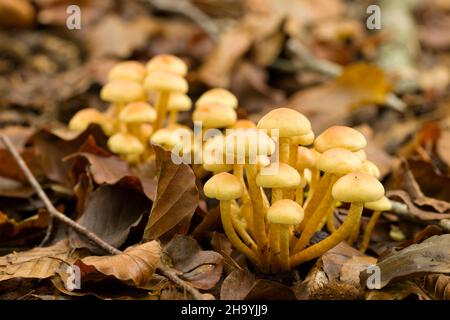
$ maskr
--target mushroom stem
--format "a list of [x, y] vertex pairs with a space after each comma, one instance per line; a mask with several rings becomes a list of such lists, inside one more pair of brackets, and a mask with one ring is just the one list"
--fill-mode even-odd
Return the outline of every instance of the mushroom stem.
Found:
[[364, 232], [362, 241], [358, 250], [364, 253], [367, 249], [370, 241], [370, 237], [373, 230], [377, 222], [380, 217], [382, 212], [378, 210], [379, 211], [374, 211], [366, 227]]
[[171, 110], [169, 114], [168, 125], [173, 125], [177, 123], [178, 117], [178, 111], [174, 110]]
[[271, 262], [270, 260], [271, 269], [272, 273], [278, 273], [280, 269], [280, 225], [271, 223], [269, 227], [269, 244], [271, 256]]
[[[295, 244], [293, 248], [293, 253], [298, 252], [304, 249], [308, 245], [310, 240], [316, 231], [317, 231], [318, 227], [328, 212], [330, 207], [333, 205], [332, 188], [332, 183], [330, 183], [322, 200], [319, 205], [305, 225], [305, 226], [298, 241]], [[331, 178], [331, 182], [335, 181], [336, 178], [334, 176]]]
[[246, 185], [244, 179], [244, 165], [242, 164], [233, 164], [233, 173], [239, 180], [243, 188], [243, 194], [241, 198], [242, 204], [241, 208], [242, 214], [246, 220], [250, 234], [253, 235], [253, 211], [251, 199]]
[[[292, 143], [292, 139], [290, 139], [289, 142], [289, 160], [288, 164], [293, 167], [295, 168], [297, 163], [298, 149], [298, 145], [294, 143]], [[288, 189], [284, 190], [283, 195], [284, 193], [284, 198], [290, 199], [291, 200], [295, 200], [296, 188], [291, 188], [293, 189]]]
[[304, 178], [304, 171], [303, 171], [301, 172], [300, 173], [301, 181], [300, 185], [296, 188], [295, 195], [295, 201], [301, 206], [303, 206], [304, 198], [304, 190], [306, 183], [306, 182]]
[[346, 239], [353, 229], [355, 224], [361, 216], [363, 209], [363, 203], [359, 202], [356, 202], [351, 204], [348, 214], [342, 225], [336, 230], [336, 232], [320, 242], [309, 247], [304, 250], [297, 253], [292, 256], [290, 262], [291, 268], [294, 268], [303, 262], [308, 261], [320, 256], [338, 244]]
[[316, 168], [312, 168], [311, 171], [311, 181], [308, 192], [308, 196], [306, 200], [304, 201], [305, 205], [306, 207], [310, 201], [311, 201], [312, 197], [317, 189], [320, 181], [320, 171]]
[[232, 222], [233, 226], [237, 233], [247, 247], [248, 246], [253, 252], [258, 253], [258, 248], [255, 242], [254, 241], [247, 232], [242, 224], [242, 223], [235, 214], [231, 214]]
[[246, 246], [238, 236], [234, 228], [232, 223], [231, 212], [231, 200], [221, 200], [220, 203], [221, 218], [224, 230], [228, 238], [232, 244], [237, 250], [241, 252], [260, 269], [262, 269], [260, 260], [256, 254], [248, 247]]
[[360, 230], [361, 216], [355, 225], [347, 241], [347, 242], [349, 245], [353, 245], [357, 240], [359, 236], [360, 232]]
[[271, 202], [272, 204], [279, 200], [283, 199], [283, 189], [279, 188], [274, 188], [273, 190], [272, 188], [272, 193]]
[[289, 271], [290, 269], [289, 246], [290, 238], [289, 225], [280, 225], [280, 256], [281, 270], [284, 271]]
[[261, 252], [263, 261], [262, 261], [264, 268], [268, 268], [268, 238], [266, 232], [265, 220], [267, 209], [263, 201], [262, 192], [261, 188], [256, 185], [256, 166], [252, 164], [245, 164], [245, 168], [247, 175], [247, 180], [249, 188], [249, 194], [252, 202], [253, 208], [253, 228], [255, 240]]
[[327, 223], [326, 221], [327, 228], [328, 230], [331, 234], [335, 232], [336, 230], [334, 223], [334, 209], [335, 205], [333, 205], [330, 209], [328, 213], [327, 214]]
[[157, 99], [155, 105], [157, 112], [157, 117], [154, 124], [154, 131], [156, 131], [163, 127], [164, 122], [166, 117], [168, 102], [169, 104], [170, 92], [168, 91], [160, 91], [157, 97]]
[[279, 140], [279, 160], [284, 163], [289, 164], [289, 156], [290, 142], [289, 138], [284, 137], [280, 137]]

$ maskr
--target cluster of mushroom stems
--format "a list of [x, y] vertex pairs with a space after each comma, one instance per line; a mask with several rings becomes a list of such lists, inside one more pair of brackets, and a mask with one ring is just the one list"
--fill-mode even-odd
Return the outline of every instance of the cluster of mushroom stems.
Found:
[[[378, 181], [379, 171], [375, 164], [366, 159], [364, 149], [367, 143], [365, 137], [355, 129], [344, 126], [332, 126], [316, 138], [306, 117], [291, 108], [277, 108], [263, 116], [258, 123], [254, 124], [247, 120], [240, 120], [230, 126], [222, 136], [217, 136], [205, 143], [214, 145], [210, 149], [220, 153], [229, 161], [221, 165], [204, 163], [204, 167], [215, 173], [204, 185], [205, 195], [220, 201], [221, 218], [225, 233], [234, 247], [245, 255], [262, 273], [276, 273], [289, 271], [303, 263], [318, 257], [343, 241], [353, 244], [360, 238], [361, 219], [364, 207], [375, 210], [360, 242], [360, 251], [366, 251], [373, 228], [382, 211], [389, 210], [389, 201], [384, 195], [383, 185]], [[348, 206], [348, 213], [340, 225], [336, 226], [334, 211], [338, 206]], [[312, 241], [314, 234], [325, 227], [331, 235], [320, 241]]]

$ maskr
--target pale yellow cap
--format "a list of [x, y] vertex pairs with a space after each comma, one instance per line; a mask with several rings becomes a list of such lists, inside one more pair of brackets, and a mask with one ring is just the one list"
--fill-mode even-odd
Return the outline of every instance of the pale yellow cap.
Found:
[[119, 120], [125, 123], [134, 123], [149, 122], [153, 122], [156, 118], [156, 110], [149, 104], [145, 102], [131, 102], [125, 106], [123, 110], [119, 113]]
[[235, 110], [229, 107], [222, 105], [203, 105], [203, 106], [196, 108], [193, 114], [193, 121], [200, 122], [204, 128], [222, 128], [231, 126], [235, 123], [237, 119], [237, 115]]
[[275, 151], [276, 147], [274, 141], [264, 132], [260, 130], [256, 129], [249, 129], [245, 130], [241, 129], [237, 129], [226, 135], [226, 146], [225, 144], [226, 153], [235, 155], [242, 153], [246, 156], [250, 156], [271, 155]]
[[279, 137], [289, 137], [300, 136], [304, 135], [309, 134], [311, 130], [311, 126], [309, 120], [304, 116], [300, 113], [292, 109], [288, 108], [278, 108], [271, 111], [261, 118], [257, 126], [260, 129], [266, 129], [269, 135], [271, 129], [279, 129]]
[[141, 101], [145, 100], [146, 96], [145, 92], [141, 84], [133, 81], [123, 80], [117, 80], [107, 83], [101, 90], [100, 95], [103, 100], [115, 103], [128, 103], [134, 101]]
[[145, 89], [149, 91], [162, 91], [177, 92], [186, 93], [188, 90], [188, 84], [186, 80], [182, 77], [173, 73], [168, 72], [164, 71], [154, 71], [148, 75], [145, 79], [144, 84]]
[[217, 104], [223, 105], [235, 109], [238, 107], [238, 101], [235, 95], [229, 91], [225, 89], [221, 88], [214, 88], [204, 92], [196, 102], [196, 107], [200, 107], [204, 105]]
[[304, 210], [299, 204], [294, 201], [287, 199], [277, 200], [268, 210], [267, 215], [267, 220], [271, 223], [275, 224], [288, 225], [296, 225], [302, 222], [304, 217]]
[[144, 150], [144, 146], [139, 140], [139, 139], [132, 135], [127, 133], [116, 133], [108, 139], [107, 145], [110, 150], [118, 154], [141, 154]]
[[210, 198], [214, 198], [220, 200], [231, 200], [236, 199], [242, 196], [243, 192], [243, 188], [238, 178], [231, 174], [224, 172], [212, 176], [205, 184], [204, 187], [204, 192], [206, 196]]
[[375, 211], [388, 211], [392, 209], [392, 205], [390, 201], [387, 197], [383, 196], [382, 198], [376, 201], [364, 203], [364, 207]]
[[340, 148], [334, 148], [326, 151], [317, 157], [316, 166], [319, 170], [329, 173], [336, 174], [345, 174], [358, 171], [362, 168], [362, 163], [358, 156], [357, 156], [352, 152], [348, 150]]
[[299, 145], [303, 145], [305, 146], [313, 144], [315, 137], [313, 131], [310, 131], [310, 132], [304, 135], [292, 137], [292, 139], [291, 137], [292, 143]]
[[256, 184], [261, 187], [266, 188], [294, 188], [300, 185], [301, 181], [301, 178], [297, 170], [287, 164], [283, 163], [273, 163], [266, 167], [267, 172], [273, 172], [273, 174], [263, 174], [263, 172], [258, 173], [256, 180]]
[[167, 54], [161, 54], [154, 57], [147, 62], [146, 67], [148, 73], [152, 73], [156, 71], [163, 71], [172, 73], [182, 77], [186, 76], [187, 72], [187, 66], [184, 61], [177, 57], [173, 55]]
[[146, 70], [143, 64], [137, 61], [125, 61], [117, 64], [109, 71], [108, 76], [108, 81], [123, 80], [133, 81], [137, 82], [142, 83], [146, 75]]
[[170, 95], [168, 106], [168, 110], [171, 111], [177, 111], [181, 112], [184, 111], [188, 111], [190, 110], [192, 106], [192, 102], [188, 95], [185, 94], [180, 92], [175, 92]]
[[335, 200], [346, 202], [371, 202], [379, 200], [384, 196], [384, 186], [374, 177], [365, 173], [357, 172], [359, 173], [351, 173], [344, 176], [337, 180], [332, 189], [332, 195]]
[[327, 129], [321, 134], [317, 137], [314, 144], [315, 149], [320, 152], [324, 152], [329, 149], [336, 148], [340, 148], [347, 149], [353, 152], [358, 151], [366, 146], [367, 142], [364, 136], [358, 131], [352, 128], [345, 126], [334, 126]]

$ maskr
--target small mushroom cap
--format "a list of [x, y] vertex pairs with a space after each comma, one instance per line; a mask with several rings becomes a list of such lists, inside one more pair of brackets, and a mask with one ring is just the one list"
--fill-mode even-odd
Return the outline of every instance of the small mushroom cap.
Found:
[[134, 101], [141, 101], [145, 100], [146, 96], [145, 92], [141, 84], [133, 81], [123, 80], [116, 80], [106, 84], [101, 90], [101, 99], [107, 101], [115, 103], [128, 103]]
[[86, 108], [79, 111], [73, 116], [69, 122], [69, 127], [71, 130], [78, 131], [83, 131], [92, 123], [98, 123], [102, 115], [97, 109], [91, 108]]
[[229, 91], [225, 89], [221, 88], [213, 88], [203, 93], [196, 102], [196, 107], [200, 107], [204, 105], [217, 104], [223, 105], [231, 108], [236, 109], [238, 105], [238, 101], [235, 95]]
[[169, 99], [168, 108], [169, 111], [177, 111], [181, 112], [184, 111], [188, 111], [190, 110], [192, 106], [192, 102], [190, 98], [186, 94], [178, 92], [171, 94]]
[[292, 137], [291, 139], [294, 144], [299, 145], [309, 145], [313, 144], [315, 137], [313, 131], [308, 132], [310, 133], [304, 135]]
[[169, 149], [171, 149], [181, 142], [181, 138], [170, 129], [166, 128], [162, 128], [153, 133], [153, 134], [150, 138], [150, 143], [158, 144], [163, 146]]
[[334, 148], [326, 151], [317, 157], [316, 166], [319, 170], [330, 173], [335, 174], [345, 174], [358, 171], [362, 168], [362, 163], [358, 156], [357, 156], [352, 152], [348, 150], [340, 148]]
[[144, 146], [139, 140], [139, 139], [132, 135], [127, 133], [116, 133], [109, 138], [107, 144], [109, 149], [113, 152], [120, 154], [141, 154], [144, 150]]
[[390, 201], [387, 197], [383, 196], [382, 198], [376, 201], [364, 203], [364, 207], [375, 211], [388, 211], [392, 209], [392, 205]]
[[225, 152], [229, 154], [234, 154], [235, 158], [242, 158], [249, 157], [251, 161], [256, 161], [258, 156], [263, 155], [271, 155], [275, 151], [276, 147], [274, 141], [263, 131], [256, 129], [237, 129], [226, 135]]
[[368, 160], [367, 160], [363, 162], [361, 170], [363, 172], [371, 175], [378, 179], [380, 179], [381, 175], [381, 173], [378, 167], [372, 162]]
[[186, 80], [182, 77], [173, 73], [168, 72], [164, 71], [154, 71], [148, 75], [145, 79], [144, 84], [145, 89], [149, 91], [162, 91], [177, 92], [186, 93], [188, 90], [188, 84]]
[[128, 123], [153, 122], [156, 118], [156, 110], [147, 103], [145, 102], [132, 102], [127, 104], [124, 109], [120, 112], [119, 117], [120, 122]]
[[222, 105], [214, 105], [210, 104], [208, 105], [204, 105], [195, 109], [193, 113], [193, 120], [197, 122], [201, 122], [204, 128], [221, 128], [228, 127], [234, 124], [237, 119], [237, 115], [235, 110], [229, 107]]
[[167, 54], [161, 54], [154, 57], [147, 62], [146, 67], [148, 73], [152, 73], [156, 71], [163, 71], [172, 73], [182, 77], [186, 76], [187, 72], [187, 65], [179, 58], [173, 55]]
[[384, 187], [377, 179], [372, 176], [365, 173], [357, 172], [359, 173], [351, 173], [344, 176], [337, 180], [332, 189], [332, 195], [334, 199], [344, 202], [363, 202], [361, 203], [377, 201], [384, 196]]
[[203, 146], [203, 166], [205, 170], [217, 173], [218, 172], [227, 172], [233, 169], [233, 164], [226, 164], [226, 158], [223, 152], [223, 148], [225, 141], [225, 137], [222, 135], [216, 135], [205, 142]]
[[256, 128], [256, 124], [253, 121], [245, 119], [239, 119], [241, 120], [237, 120], [235, 124], [230, 128], [233, 129], [245, 129], [243, 130], [250, 129], [254, 129]]
[[322, 133], [318, 136], [314, 142], [314, 147], [317, 151], [322, 152], [334, 148], [341, 148], [349, 150], [354, 152], [358, 151], [362, 149], [366, 146], [367, 142], [364, 136], [358, 131], [352, 128], [345, 126], [334, 126], [327, 129]]
[[256, 184], [261, 187], [266, 188], [294, 188], [300, 185], [301, 181], [301, 178], [297, 170], [287, 164], [283, 163], [272, 163], [266, 168], [269, 172], [273, 172], [273, 174], [263, 174], [261, 171], [256, 177]]
[[303, 170], [306, 168], [314, 168], [316, 163], [317, 155], [311, 149], [301, 146], [298, 147], [297, 160], [297, 169], [299, 170]]
[[358, 156], [358, 157], [363, 163], [366, 159], [366, 154], [364, 150], [360, 150], [353, 153], [357, 156]]
[[136, 61], [125, 61], [117, 64], [112, 68], [108, 74], [108, 80], [111, 81], [120, 80], [124, 80], [133, 81], [141, 83], [144, 79], [146, 75], [146, 70], [144, 66], [140, 62]]
[[220, 200], [231, 200], [236, 199], [241, 197], [243, 193], [243, 188], [238, 178], [231, 174], [224, 172], [212, 176], [205, 184], [204, 187], [204, 192], [206, 196], [210, 198], [214, 198]]
[[291, 225], [297, 225], [303, 221], [304, 214], [304, 210], [299, 204], [294, 201], [287, 199], [283, 199], [275, 202], [268, 210], [267, 214], [267, 218], [269, 222], [274, 224]]
[[311, 129], [311, 125], [308, 119], [300, 113], [292, 109], [288, 108], [278, 108], [271, 111], [261, 118], [257, 126], [260, 129], [265, 129], [270, 134], [270, 129], [279, 129], [279, 137], [288, 137], [301, 136], [310, 133]]

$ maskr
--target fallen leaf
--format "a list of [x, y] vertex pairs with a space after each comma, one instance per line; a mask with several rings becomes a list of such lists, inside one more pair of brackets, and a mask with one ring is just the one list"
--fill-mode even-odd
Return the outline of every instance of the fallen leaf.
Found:
[[415, 296], [422, 300], [431, 300], [428, 296], [417, 284], [412, 281], [402, 281], [404, 282], [394, 283], [390, 284], [381, 290], [370, 290], [366, 295], [366, 300], [402, 300], [407, 298], [411, 296]]
[[257, 279], [253, 273], [245, 269], [243, 269], [234, 271], [226, 277], [222, 285], [220, 293], [220, 299], [223, 300], [295, 300], [295, 296], [292, 289], [280, 283], [263, 279]]
[[157, 241], [151, 241], [145, 243], [129, 247], [121, 254], [109, 256], [91, 256], [76, 260], [74, 264], [80, 267], [81, 273], [82, 281], [87, 281], [91, 279], [99, 280], [99, 276], [102, 279], [110, 276], [127, 283], [137, 286], [145, 285], [152, 276], [160, 261], [161, 250]]
[[441, 274], [433, 274], [425, 276], [424, 282], [424, 288], [434, 299], [445, 300], [450, 300], [450, 276]]
[[0, 211], [0, 243], [19, 237], [23, 235], [30, 234], [36, 231], [40, 231], [46, 228], [48, 224], [49, 220], [49, 216], [47, 212], [43, 210], [39, 210], [37, 214], [28, 218], [18, 222], [13, 219], [11, 219], [6, 215]]
[[196, 184], [196, 178], [190, 166], [184, 163], [175, 164], [171, 157], [175, 157], [181, 163], [181, 159], [177, 156], [156, 145], [153, 145], [155, 151], [158, 176], [158, 183], [156, 196], [153, 205], [144, 233], [144, 239], [147, 240], [157, 239], [163, 236], [169, 238], [176, 233], [183, 234], [187, 233], [190, 221], [198, 205], [199, 200], [199, 196]]
[[[380, 282], [380, 288], [384, 287], [389, 283], [394, 280], [414, 277], [421, 274], [428, 273], [450, 273], [450, 235], [446, 235], [434, 236], [419, 244], [412, 245], [380, 260], [375, 266], [379, 268]], [[366, 283], [366, 281], [371, 274], [364, 270], [360, 275], [361, 283]]]
[[181, 272], [180, 277], [189, 282], [197, 288], [205, 290], [213, 288], [221, 278], [223, 267], [223, 259], [221, 255], [214, 251], [205, 251], [201, 249], [196, 240], [188, 236], [176, 235], [165, 247], [166, 252], [170, 257], [174, 268]]

